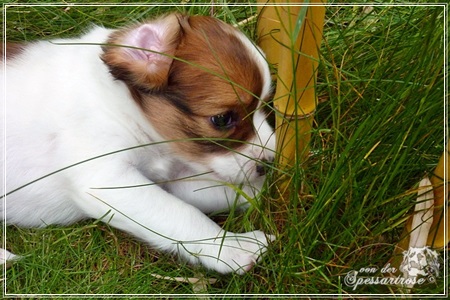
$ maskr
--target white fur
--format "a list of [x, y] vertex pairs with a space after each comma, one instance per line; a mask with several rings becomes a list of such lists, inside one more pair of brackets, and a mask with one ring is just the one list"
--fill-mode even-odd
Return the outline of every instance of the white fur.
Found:
[[[113, 78], [100, 58], [101, 47], [96, 45], [75, 45], [79, 43], [104, 43], [112, 30], [95, 28], [79, 39], [39, 42], [29, 46], [24, 53], [6, 64], [0, 78], [4, 85], [2, 91], [4, 98], [3, 124], [5, 136], [2, 140], [2, 163], [5, 167], [6, 196], [0, 206], [2, 216], [8, 224], [30, 227], [41, 227], [50, 224], [69, 224], [85, 218], [102, 218], [113, 226], [131, 233], [156, 248], [178, 254], [192, 263], [198, 263], [222, 273], [233, 271], [241, 273], [249, 269], [266, 249], [268, 241], [264, 233], [257, 231], [241, 234], [224, 231], [203, 213], [228, 208], [244, 200], [236, 198], [235, 191], [222, 182], [244, 183], [243, 190], [253, 197], [261, 187], [263, 177], [255, 175], [255, 158], [271, 158], [274, 146], [273, 133], [261, 113], [255, 113], [254, 120], [259, 134], [242, 152], [219, 155], [209, 163], [213, 173], [181, 181], [167, 182], [175, 179], [192, 176], [205, 171], [203, 167], [182, 160], [170, 153], [170, 149], [131, 97], [124, 83]], [[269, 93], [270, 79], [267, 67], [261, 66], [266, 81], [264, 93]], [[153, 144], [124, 151], [120, 150], [147, 144]], [[59, 43], [74, 43], [65, 45]]]

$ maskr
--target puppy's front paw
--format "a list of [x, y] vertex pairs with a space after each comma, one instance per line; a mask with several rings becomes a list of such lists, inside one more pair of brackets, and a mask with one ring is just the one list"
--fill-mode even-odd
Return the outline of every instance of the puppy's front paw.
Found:
[[214, 240], [213, 244], [203, 247], [204, 252], [199, 254], [200, 261], [205, 267], [216, 271], [223, 274], [232, 272], [236, 272], [239, 274], [243, 274], [251, 269], [262, 255], [266, 252], [269, 240], [272, 241], [276, 238], [271, 235], [266, 236], [262, 231], [254, 231], [253, 232], [241, 233], [243, 234], [227, 232], [226, 235], [223, 234]]

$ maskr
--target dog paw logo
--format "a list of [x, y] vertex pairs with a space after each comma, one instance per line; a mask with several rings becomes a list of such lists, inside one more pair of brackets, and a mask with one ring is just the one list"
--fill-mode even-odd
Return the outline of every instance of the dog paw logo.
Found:
[[425, 277], [431, 283], [435, 281], [439, 274], [439, 270], [440, 266], [438, 253], [426, 246], [421, 248], [410, 247], [408, 250], [403, 253], [403, 260], [399, 268], [402, 273], [404, 278], [415, 279], [420, 276]]

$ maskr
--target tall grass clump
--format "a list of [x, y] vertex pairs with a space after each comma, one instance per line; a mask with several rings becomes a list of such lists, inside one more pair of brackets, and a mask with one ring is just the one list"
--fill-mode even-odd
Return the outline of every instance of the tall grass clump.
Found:
[[[301, 179], [307, 187], [308, 194], [294, 197], [289, 204], [283, 206], [286, 213], [283, 233], [286, 237], [285, 246], [289, 254], [283, 266], [286, 275], [284, 279], [293, 284], [303, 281], [305, 285], [298, 290], [307, 293], [319, 293], [356, 292], [342, 281], [349, 271], [372, 267], [379, 271], [375, 274], [364, 274], [360, 276], [383, 276], [380, 271], [389, 259], [415, 203], [418, 181], [433, 169], [444, 149], [444, 101], [446, 94], [444, 87], [444, 7], [420, 6], [337, 6], [328, 8], [317, 89], [319, 100], [309, 162]], [[381, 285], [358, 286], [357, 293], [384, 293], [395, 292], [395, 288]], [[444, 291], [442, 286], [433, 284], [425, 287], [417, 287], [416, 292]], [[296, 252], [299, 256], [297, 262], [292, 260]]]
[[[323, 299], [326, 295], [373, 294], [401, 294], [399, 287], [377, 284], [360, 285], [355, 289], [344, 280], [349, 272], [369, 268], [375, 272], [360, 275], [383, 277], [381, 269], [389, 260], [413, 209], [419, 180], [432, 171], [444, 150], [445, 100], [448, 95], [444, 85], [446, 72], [444, 60], [445, 5], [388, 5], [344, 6], [337, 5], [327, 6], [317, 85], [318, 103], [308, 160], [287, 171], [294, 178], [288, 198], [281, 201], [274, 192], [280, 171], [275, 164], [260, 198], [247, 212], [213, 215], [214, 219], [229, 230], [242, 231], [260, 229], [277, 236], [264, 257], [249, 274], [224, 276], [187, 265], [170, 256], [156, 252], [128, 235], [95, 220], [87, 221], [64, 228], [53, 226], [43, 229], [26, 229], [7, 227], [7, 242], [13, 252], [25, 256], [7, 269], [2, 278], [6, 293], [12, 295], [39, 294], [123, 294], [134, 295], [167, 294], [172, 296], [200, 293], [207, 293], [222, 297], [229, 295], [292, 296], [320, 294]], [[196, 6], [176, 3], [172, 6], [16, 6], [4, 10], [6, 39], [10, 41], [31, 41], [37, 39], [77, 35], [92, 23], [116, 27], [174, 10], [197, 14], [213, 14], [220, 19], [236, 24], [254, 15], [257, 7], [247, 5], [237, 6], [216, 3], [213, 9], [208, 4]], [[444, 292], [447, 273], [442, 271], [434, 283], [417, 286], [410, 293], [425, 294], [440, 294]], [[256, 39], [255, 18], [240, 26], [245, 33]], [[206, 279], [200, 290], [188, 282], [187, 278]]]

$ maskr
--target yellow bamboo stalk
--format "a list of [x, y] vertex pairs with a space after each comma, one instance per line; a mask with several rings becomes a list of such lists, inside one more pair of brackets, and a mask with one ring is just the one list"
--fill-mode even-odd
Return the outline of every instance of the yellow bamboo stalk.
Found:
[[[276, 129], [278, 161], [281, 168], [288, 168], [302, 163], [305, 159], [308, 152], [313, 118], [316, 107], [317, 99], [315, 91], [318, 63], [318, 51], [322, 37], [323, 25], [325, 13], [325, 6], [316, 5], [300, 6], [304, 1], [282, 1], [292, 5], [279, 5], [280, 0], [273, 0], [268, 2], [264, 1], [267, 5], [260, 8], [258, 24], [259, 44], [266, 54], [268, 61], [278, 69], [276, 92], [274, 99], [274, 106], [276, 113]], [[310, 4], [322, 4], [324, 1], [314, 0]]]
[[[449, 182], [448, 171], [450, 166], [449, 157], [450, 145], [447, 145], [447, 149], [442, 155], [434, 172], [430, 178], [431, 183], [433, 187], [434, 198], [433, 217], [433, 222], [427, 238], [427, 246], [437, 249], [442, 248], [448, 244], [449, 240], [449, 214], [444, 215], [444, 206], [448, 206], [448, 201], [449, 197], [448, 190], [444, 188], [444, 180], [447, 180], [447, 186]], [[408, 248], [409, 240], [409, 234], [413, 229], [411, 225], [414, 214], [409, 219], [406, 226], [406, 232], [408, 233], [408, 237], [402, 240], [398, 245], [400, 249], [404, 250]]]
[[[449, 172], [450, 164], [449, 160], [450, 144], [449, 140], [447, 144], [447, 149], [441, 157], [435, 170], [433, 175], [430, 179], [433, 186], [434, 196], [435, 201], [434, 206], [433, 222], [428, 238], [427, 244], [433, 248], [441, 248], [447, 245], [449, 241], [450, 220], [448, 210], [446, 217], [444, 214], [444, 205], [448, 208], [449, 194], [448, 186], [449, 182]], [[446, 184], [444, 180], [447, 180]]]
[[[444, 215], [444, 207], [448, 207], [449, 193], [448, 189], [449, 179], [449, 172], [450, 164], [449, 160], [450, 144], [450, 140], [447, 144], [447, 149], [442, 155], [434, 172], [430, 178], [430, 182], [432, 187], [433, 200], [433, 214], [432, 223], [427, 237], [423, 237], [426, 241], [426, 245], [434, 249], [440, 249], [448, 245], [449, 241], [450, 219], [448, 213]], [[392, 259], [391, 260], [391, 265], [398, 269], [399, 266], [402, 260], [402, 253], [407, 250], [411, 243], [410, 237], [413, 230], [417, 231], [421, 229], [420, 226], [414, 226], [413, 224], [414, 216], [423, 212], [415, 211], [409, 218], [406, 224], [403, 237], [397, 245]], [[426, 224], [426, 219], [422, 221]], [[421, 204], [419, 202], [416, 206]]]

